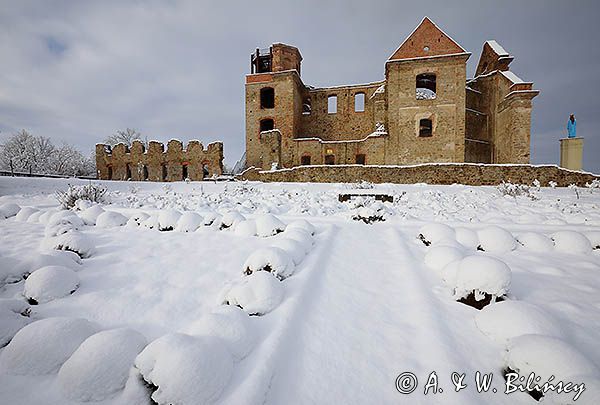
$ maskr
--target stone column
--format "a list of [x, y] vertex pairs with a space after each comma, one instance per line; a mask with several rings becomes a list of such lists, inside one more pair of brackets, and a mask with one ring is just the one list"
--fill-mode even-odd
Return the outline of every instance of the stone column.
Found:
[[567, 169], [579, 171], [582, 170], [583, 150], [584, 138], [579, 137], [575, 138], [560, 138], [560, 166]]

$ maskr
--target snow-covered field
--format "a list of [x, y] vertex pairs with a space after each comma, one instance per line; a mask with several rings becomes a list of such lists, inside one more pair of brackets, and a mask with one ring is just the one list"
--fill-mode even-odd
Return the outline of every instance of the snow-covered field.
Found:
[[[88, 183], [80, 180], [0, 178], [0, 348], [0, 404], [67, 404], [91, 401], [101, 404], [159, 404], [365, 404], [369, 403], [530, 404], [537, 401], [520, 390], [506, 395], [505, 371], [538, 376], [537, 383], [572, 383], [564, 394], [545, 392], [543, 403], [600, 404], [600, 189], [532, 188], [517, 197], [505, 196], [495, 187], [315, 184], [98, 182], [108, 187], [107, 202], [98, 205], [79, 201], [73, 210], [61, 210], [53, 192]], [[391, 204], [360, 197], [339, 203], [339, 193], [383, 193], [395, 197]], [[491, 386], [479, 393], [476, 385], [476, 372], [493, 375]], [[411, 394], [411, 374], [419, 384]]]

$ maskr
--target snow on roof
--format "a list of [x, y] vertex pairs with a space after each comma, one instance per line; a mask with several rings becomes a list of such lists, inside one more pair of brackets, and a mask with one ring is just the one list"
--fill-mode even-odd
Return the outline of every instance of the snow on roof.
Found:
[[509, 54], [499, 43], [494, 40], [489, 40], [485, 42], [492, 48], [494, 52], [500, 56], [508, 56]]
[[510, 71], [501, 71], [500, 73], [515, 84], [520, 84], [527, 83], [521, 79], [514, 73]]

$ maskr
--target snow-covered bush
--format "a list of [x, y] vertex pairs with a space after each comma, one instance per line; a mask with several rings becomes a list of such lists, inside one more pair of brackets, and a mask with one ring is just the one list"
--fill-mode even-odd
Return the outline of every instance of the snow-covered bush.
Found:
[[141, 222], [141, 226], [148, 229], [158, 229], [159, 224], [158, 221], [158, 214], [154, 214], [149, 216]]
[[0, 354], [0, 371], [15, 375], [38, 375], [55, 373], [61, 366], [73, 353], [85, 339], [97, 332], [98, 327], [85, 319], [77, 318], [70, 318], [57, 317], [48, 318], [31, 323], [20, 330]]
[[49, 222], [53, 215], [57, 213], [63, 211], [56, 209], [50, 209], [45, 211], [41, 214], [39, 218], [39, 222], [44, 225], [45, 225]]
[[67, 191], [58, 190], [55, 192], [55, 196], [63, 209], [67, 209], [74, 208], [78, 200], [84, 200], [99, 203], [105, 202], [105, 196], [107, 192], [107, 188], [103, 185], [90, 183], [82, 186], [73, 185], [69, 185]]
[[264, 271], [258, 271], [242, 279], [230, 286], [226, 288], [222, 294], [223, 298], [221, 302], [224, 304], [238, 306], [251, 315], [263, 315], [270, 312], [277, 307], [282, 300], [284, 291], [282, 283], [275, 277], [268, 272]]
[[352, 220], [362, 222], [366, 224], [372, 224], [376, 222], [385, 222], [385, 213], [382, 206], [377, 206], [373, 205], [368, 207], [362, 207], [358, 208], [351, 212], [350, 217]]
[[74, 207], [74, 210], [79, 211], [84, 211], [89, 208], [90, 208], [96, 204], [88, 200], [77, 200]]
[[486, 256], [467, 256], [459, 262], [456, 278], [456, 283], [454, 291], [454, 296], [456, 300], [479, 309], [498, 300], [503, 300], [505, 295], [508, 293], [511, 281], [511, 270], [505, 263], [497, 259]]
[[434, 270], [439, 271], [443, 269], [447, 265], [452, 262], [460, 260], [464, 257], [463, 251], [454, 247], [446, 246], [433, 246], [426, 254], [424, 260], [425, 264], [430, 268]]
[[256, 223], [257, 235], [261, 237], [267, 237], [275, 235], [285, 230], [285, 224], [272, 214], [264, 214], [256, 217]]
[[150, 215], [144, 212], [137, 212], [132, 215], [131, 216], [127, 222], [126, 227], [137, 227], [141, 226], [143, 222], [150, 218]]
[[26, 259], [20, 262], [16, 267], [19, 273], [27, 276], [36, 270], [48, 266], [63, 266], [75, 271], [79, 270], [82, 262], [79, 256], [73, 252], [60, 250], [60, 251], [51, 250], [44, 254], [39, 254], [35, 253], [31, 255]]
[[514, 184], [510, 182], [503, 182], [496, 187], [502, 196], [509, 196], [515, 198], [522, 196], [527, 198], [531, 200], [535, 200], [540, 199], [534, 191], [539, 191], [539, 187], [535, 187], [533, 188], [527, 185], [521, 184]]
[[439, 269], [439, 274], [443, 282], [454, 291], [457, 281], [457, 277], [458, 271], [460, 264], [460, 260], [450, 262], [440, 270]]
[[299, 229], [303, 230], [307, 232], [311, 235], [314, 235], [316, 232], [316, 228], [309, 222], [303, 219], [299, 220], [297, 220], [292, 222], [286, 226], [286, 230], [290, 231], [295, 229]]
[[158, 216], [158, 231], [173, 231], [176, 227], [179, 220], [181, 216], [180, 212], [176, 210], [161, 210]]
[[593, 250], [600, 250], [600, 231], [589, 231], [591, 232], [586, 232], [585, 234], [588, 239], [589, 240]]
[[31, 215], [39, 211], [39, 210], [32, 207], [22, 207], [16, 215], [15, 218], [18, 221], [23, 222], [27, 222], [27, 221]]
[[152, 400], [160, 405], [175, 404], [187, 405], [200, 404], [210, 404], [216, 402], [229, 382], [233, 372], [233, 357], [225, 345], [220, 339], [204, 336], [198, 337], [175, 333], [166, 335], [150, 343], [135, 359], [135, 365], [146, 382], [156, 388], [151, 396]]
[[143, 335], [131, 329], [122, 328], [103, 331], [90, 336], [82, 343], [67, 361], [63, 364], [58, 373], [58, 381], [65, 396], [71, 400], [83, 402], [88, 401], [101, 401], [109, 398], [125, 387], [130, 370], [137, 355], [143, 350], [147, 343]]
[[96, 220], [96, 225], [100, 228], [110, 228], [123, 226], [128, 222], [128, 218], [122, 214], [114, 211], [105, 211], [98, 216]]
[[546, 236], [542, 234], [534, 232], [525, 232], [520, 234], [516, 236], [516, 241], [520, 244], [526, 249], [538, 252], [548, 252], [554, 250], [554, 244], [552, 240]]
[[371, 182], [366, 181], [362, 180], [362, 181], [354, 183], [351, 183], [347, 185], [347, 188], [352, 189], [372, 189], [374, 188], [374, 184]]
[[589, 240], [581, 233], [574, 231], [560, 231], [551, 235], [551, 237], [554, 242], [556, 250], [561, 252], [577, 254], [584, 254], [588, 253], [592, 250], [592, 246]]
[[480, 242], [476, 232], [472, 230], [467, 228], [462, 228], [460, 227], [455, 229], [456, 239], [460, 244], [469, 249], [475, 249], [479, 246]]
[[212, 211], [209, 211], [203, 214], [203, 221], [202, 225], [207, 226], [212, 226], [216, 224], [220, 226], [222, 218], [223, 217], [216, 212]]
[[1, 348], [7, 345], [16, 333], [30, 322], [29, 313], [29, 308], [22, 300], [6, 299], [0, 299], [0, 348]]
[[281, 234], [280, 238], [293, 240], [299, 243], [304, 249], [305, 253], [309, 253], [312, 249], [314, 241], [311, 235], [306, 231], [296, 228], [297, 229], [287, 230]]
[[191, 211], [185, 211], [181, 216], [178, 221], [175, 230], [179, 232], [193, 232], [197, 230], [202, 224], [203, 219], [202, 216], [195, 212]]
[[499, 226], [491, 225], [493, 226], [488, 226], [478, 231], [478, 236], [480, 243], [478, 250], [486, 251], [487, 252], [500, 254], [510, 252], [516, 248], [516, 242], [512, 234]]
[[51, 237], [63, 234], [67, 232], [81, 229], [84, 225], [84, 221], [73, 212], [68, 210], [64, 210], [53, 214], [46, 225], [45, 230], [45, 237]]
[[52, 238], [47, 238], [42, 241], [42, 248], [47, 250], [49, 249], [70, 251], [76, 253], [81, 258], [88, 258], [93, 254], [94, 250], [93, 244], [89, 237], [77, 231], [72, 231]]
[[29, 272], [25, 270], [19, 261], [10, 257], [0, 256], [0, 288], [5, 284], [15, 283], [23, 279]]
[[27, 220], [28, 223], [38, 223], [40, 218], [43, 213], [43, 211], [39, 210], [29, 215], [29, 216]]
[[248, 237], [257, 235], [257, 230], [256, 221], [254, 220], [246, 220], [237, 224], [234, 231], [236, 235], [240, 236], [244, 236]]
[[426, 246], [429, 246], [443, 240], [447, 239], [451, 240], [456, 238], [455, 230], [451, 227], [447, 225], [440, 223], [432, 223], [424, 226], [419, 229], [418, 239], [422, 241]]
[[245, 217], [240, 214], [239, 212], [235, 211], [229, 211], [223, 215], [220, 221], [220, 224], [219, 229], [221, 230], [229, 228], [235, 228], [236, 225], [241, 222], [245, 220]]
[[550, 336], [561, 337], [563, 333], [557, 321], [550, 316], [542, 309], [532, 304], [520, 301], [504, 301], [484, 308], [476, 315], [475, 320], [476, 324], [480, 331], [499, 343], [504, 344], [508, 342], [508, 340], [521, 335], [530, 334], [537, 334]]
[[98, 205], [94, 205], [82, 211], [78, 216], [83, 220], [86, 225], [92, 225], [90, 226], [96, 225], [97, 218], [106, 211]]
[[181, 331], [187, 334], [197, 336], [210, 336], [219, 338], [224, 341], [236, 360], [240, 360], [247, 356], [253, 348], [255, 344], [256, 338], [247, 314], [243, 312], [240, 308], [232, 306], [220, 306], [211, 313], [206, 314], [186, 327]]
[[272, 272], [278, 279], [284, 279], [290, 276], [294, 273], [295, 269], [294, 263], [288, 254], [282, 249], [275, 247], [260, 248], [250, 255], [243, 266], [244, 270], [244, 274], [249, 275], [255, 272], [262, 271]]
[[4, 219], [12, 217], [17, 215], [21, 208], [16, 204], [12, 203], [6, 203], [1, 205], [0, 206], [0, 219]]
[[275, 241], [271, 246], [282, 250], [287, 253], [292, 260], [295, 265], [299, 265], [305, 257], [306, 253], [304, 246], [299, 242], [295, 240], [287, 238], [280, 238]]
[[23, 295], [27, 298], [30, 304], [35, 305], [47, 302], [55, 299], [64, 297], [71, 294], [76, 291], [79, 286], [80, 281], [78, 276], [72, 269], [62, 266], [47, 266], [39, 269], [30, 274], [25, 283]]

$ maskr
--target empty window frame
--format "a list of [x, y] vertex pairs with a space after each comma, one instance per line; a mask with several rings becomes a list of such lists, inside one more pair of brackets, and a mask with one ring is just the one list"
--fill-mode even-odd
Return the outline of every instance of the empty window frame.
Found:
[[269, 131], [273, 130], [274, 128], [274, 123], [273, 119], [269, 119], [262, 119], [260, 122], [260, 132]]
[[334, 165], [335, 163], [335, 156], [332, 154], [327, 154], [329, 155], [325, 155], [324, 163], [327, 165]]
[[364, 154], [357, 154], [355, 158], [355, 163], [361, 165], [365, 165], [366, 163], [366, 155]]
[[312, 111], [311, 100], [312, 99], [308, 98], [303, 101], [302, 112], [303, 115], [310, 115]]
[[311, 156], [309, 155], [303, 155], [305, 156], [301, 156], [301, 165], [311, 165]]
[[420, 119], [419, 124], [419, 137], [431, 137], [432, 135], [432, 120], [430, 119]]
[[267, 88], [262, 88], [260, 91], [260, 103], [261, 109], [270, 109], [274, 108], [275, 100], [274, 89], [270, 87], [265, 87]]
[[365, 110], [365, 93], [356, 93], [354, 97], [354, 111], [357, 112], [364, 112]]
[[328, 97], [328, 103], [327, 105], [329, 114], [336, 114], [337, 112], [337, 96], [335, 95], [331, 95], [329, 96]]
[[185, 164], [183, 165], [182, 166], [182, 180], [184, 180], [188, 179], [188, 166], [189, 165]]
[[437, 97], [436, 88], [436, 75], [432, 73], [424, 73], [416, 76], [416, 99], [423, 100], [430, 99], [434, 99]]

